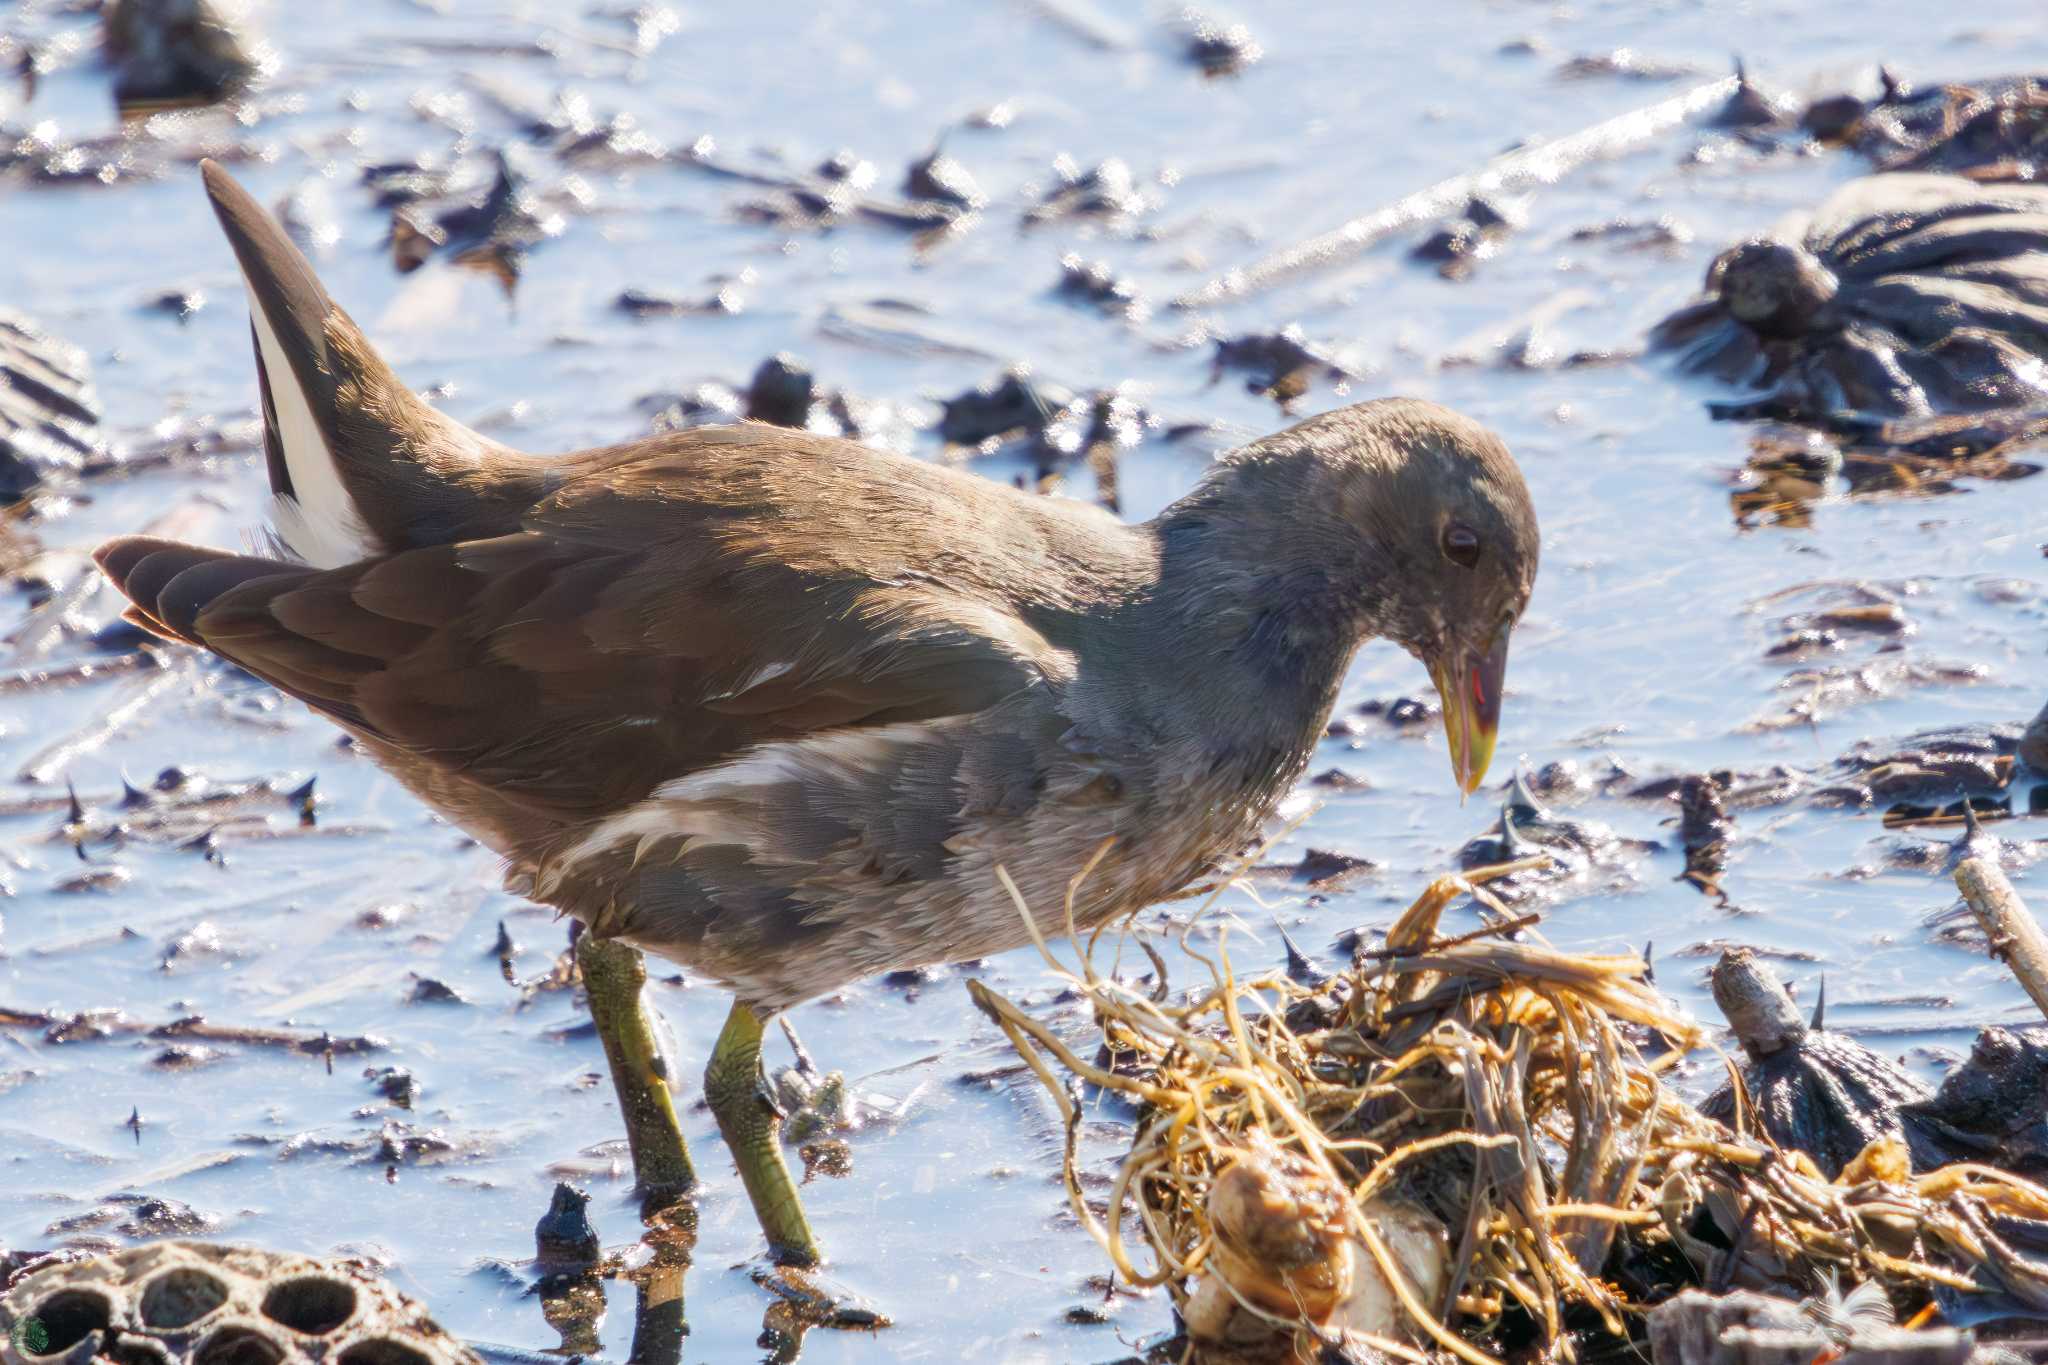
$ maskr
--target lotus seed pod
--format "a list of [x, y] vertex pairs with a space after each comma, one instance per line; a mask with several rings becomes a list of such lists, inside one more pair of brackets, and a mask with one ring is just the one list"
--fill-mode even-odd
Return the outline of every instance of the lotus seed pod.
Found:
[[[1347, 1212], [1350, 1195], [1307, 1159], [1261, 1144], [1240, 1153], [1213, 1181], [1205, 1204], [1213, 1237], [1205, 1266], [1182, 1309], [1188, 1335], [1211, 1349], [1204, 1357], [1241, 1361], [1314, 1361], [1321, 1352], [1316, 1338], [1244, 1309], [1245, 1302], [1290, 1324], [1305, 1321], [1324, 1331], [1412, 1339], [1409, 1318], [1369, 1249], [1351, 1233]], [[1450, 1239], [1441, 1221], [1417, 1207], [1392, 1199], [1377, 1199], [1362, 1208], [1413, 1294], [1427, 1310], [1436, 1312], [1449, 1280]]]
[[1263, 1309], [1291, 1318], [1299, 1315], [1321, 1323], [1350, 1289], [1350, 1258], [1346, 1249], [1346, 1193], [1311, 1163], [1298, 1155], [1270, 1149], [1245, 1151], [1218, 1175], [1208, 1194], [1207, 1211], [1216, 1238], [1210, 1261], [1241, 1295]]
[[27, 1276], [0, 1298], [0, 1365], [88, 1365], [96, 1359], [144, 1365], [482, 1365], [477, 1355], [433, 1321], [424, 1307], [400, 1294], [360, 1263], [192, 1242], [165, 1242], [44, 1268]]
[[[1376, 1230], [1394, 1265], [1400, 1270], [1413, 1296], [1428, 1312], [1440, 1312], [1450, 1276], [1451, 1247], [1447, 1227], [1432, 1214], [1409, 1203], [1378, 1198], [1365, 1205], [1361, 1212]], [[1354, 1240], [1348, 1246], [1354, 1263], [1350, 1290], [1330, 1318], [1330, 1325], [1351, 1331], [1400, 1340], [1416, 1340], [1419, 1333], [1364, 1243]]]

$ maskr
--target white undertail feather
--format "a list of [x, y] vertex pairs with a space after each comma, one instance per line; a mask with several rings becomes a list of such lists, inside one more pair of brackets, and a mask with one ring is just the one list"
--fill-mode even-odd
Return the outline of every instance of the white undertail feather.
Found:
[[332, 568], [354, 563], [378, 553], [376, 544], [346, 488], [295, 371], [252, 288], [249, 302], [283, 452], [294, 495], [274, 494], [269, 505], [269, 518], [279, 540], [296, 556], [313, 567]]

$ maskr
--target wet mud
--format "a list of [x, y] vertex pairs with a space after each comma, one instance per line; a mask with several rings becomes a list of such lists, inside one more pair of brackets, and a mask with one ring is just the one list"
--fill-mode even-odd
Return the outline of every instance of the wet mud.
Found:
[[[991, 980], [1057, 1030], [1088, 1024], [1033, 952], [857, 988], [802, 1008], [768, 1049], [831, 1269], [896, 1325], [816, 1324], [843, 1295], [753, 1269], [753, 1224], [690, 1080], [679, 1098], [707, 1182], [689, 1230], [644, 1222], [563, 928], [501, 889], [494, 861], [422, 810], [325, 727], [236, 672], [143, 642], [88, 570], [92, 544], [137, 529], [231, 546], [262, 520], [260, 445], [240, 288], [192, 178], [198, 156], [222, 157], [284, 216], [335, 294], [437, 405], [522, 449], [570, 448], [743, 416], [830, 431], [1149, 517], [1228, 446], [1334, 404], [1400, 391], [1448, 402], [1501, 431], [1527, 470], [1545, 528], [1543, 580], [1516, 640], [1496, 784], [1461, 808], [1448, 790], [1428, 679], [1390, 648], [1362, 653], [1275, 843], [1212, 912], [1173, 902], [1140, 919], [1123, 963], [1134, 982], [1190, 947], [1275, 973], [1338, 966], [1440, 869], [1511, 849], [1554, 859], [1507, 892], [1565, 948], [1651, 954], [1660, 988], [1711, 1022], [1710, 965], [1737, 944], [1829, 991], [1825, 1028], [1906, 1074], [1926, 1131], [2035, 1151], [2004, 1086], [2026, 1086], [2030, 1008], [2005, 967], [1957, 920], [1943, 866], [1967, 797], [2006, 842], [2015, 883], [2038, 902], [2048, 767], [2039, 648], [2048, 617], [2039, 411], [2030, 151], [2032, 93], [1987, 77], [2048, 64], [2028, 7], [1933, 17], [1822, 5], [1775, 13], [1770, 61], [1727, 75], [1726, 13], [1392, 13], [1370, 34], [1336, 11], [1125, 19], [1091, 3], [909, 13], [828, 4], [810, 15], [637, 6], [501, 15], [377, 0], [345, 17], [264, 10], [257, 26], [124, 110], [100, 15], [39, 1], [0, 16], [0, 191], [10, 244], [0, 265], [0, 1149], [0, 1248], [69, 1254], [177, 1232], [374, 1256], [462, 1339], [517, 1355], [567, 1347], [621, 1360], [660, 1340], [685, 1358], [1112, 1360], [1173, 1326], [1164, 1295], [1115, 1294], [1055, 1183], [1070, 1138], [1104, 1183], [1131, 1139], [1130, 1113], [1104, 1105], [1071, 1134], [961, 983]], [[693, 1079], [725, 1002], [657, 962], [650, 987]], [[1942, 191], [1901, 211], [1836, 197], [1876, 169]], [[1718, 360], [1692, 375], [1642, 344], [1674, 312]], [[531, 1259], [543, 1214], [568, 1277], [550, 1298]], [[1807, 220], [1753, 262], [1709, 267], [1793, 214]], [[1726, 1075], [1695, 1063], [1682, 1079], [1701, 1098]], [[1459, 902], [1445, 932], [1479, 929], [1481, 908]]]

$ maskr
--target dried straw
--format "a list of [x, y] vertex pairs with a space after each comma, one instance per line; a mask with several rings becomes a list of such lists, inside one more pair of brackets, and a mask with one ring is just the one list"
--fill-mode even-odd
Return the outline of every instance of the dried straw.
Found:
[[[1933, 1287], [1996, 1288], [2048, 1305], [2048, 1269], [2027, 1261], [1989, 1231], [1991, 1215], [2048, 1219], [2048, 1190], [1992, 1167], [1958, 1165], [1913, 1177], [1901, 1144], [1875, 1144], [1831, 1183], [1801, 1153], [1778, 1150], [1739, 1119], [1735, 1132], [1703, 1116], [1665, 1083], [1664, 1074], [1705, 1036], [1654, 989], [1640, 957], [1569, 954], [1553, 948], [1485, 891], [1486, 883], [1541, 862], [1541, 858], [1436, 879], [1353, 968], [1312, 989], [1274, 974], [1239, 979], [1229, 960], [1227, 926], [1212, 959], [1181, 941], [1212, 981], [1176, 1002], [1167, 998], [1164, 964], [1148, 943], [1160, 989], [1144, 994], [1096, 970], [1099, 927], [1084, 940], [1074, 924], [1074, 897], [1094, 862], [1069, 884], [1065, 925], [1078, 967], [1058, 961], [1006, 873], [997, 871], [1048, 963], [1088, 999], [1117, 1070], [1096, 1065], [998, 993], [977, 982], [969, 989], [1049, 1092], [1067, 1125], [1065, 1188], [1072, 1211], [1132, 1286], [1166, 1285], [1182, 1310], [1216, 1244], [1204, 1210], [1211, 1180], [1241, 1155], [1278, 1148], [1340, 1199], [1349, 1227], [1401, 1304], [1411, 1341], [1480, 1365], [1509, 1316], [1564, 1359], [1587, 1333], [1640, 1340], [1646, 1302], [1685, 1287], [1750, 1288], [1793, 1296], [1875, 1280], [1904, 1312], [1925, 1304]], [[1453, 1235], [1451, 1282], [1440, 1302], [1423, 1302], [1363, 1207], [1394, 1190], [1442, 1216]], [[1130, 1096], [1146, 1111], [1100, 1213], [1084, 1198], [1076, 1163], [1081, 1104], [1077, 1082]], [[1340, 1344], [1329, 1330], [1256, 1307], [1231, 1288], [1240, 1306], [1307, 1346]], [[1476, 902], [1489, 925], [1474, 935], [1439, 937], [1442, 911], [1464, 896]], [[1426, 1357], [1397, 1342], [1373, 1339], [1373, 1347], [1413, 1360]]]

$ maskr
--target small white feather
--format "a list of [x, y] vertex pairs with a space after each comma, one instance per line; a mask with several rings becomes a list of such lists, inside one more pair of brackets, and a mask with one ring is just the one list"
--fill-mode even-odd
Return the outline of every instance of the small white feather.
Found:
[[791, 672], [796, 665], [791, 662], [771, 662], [761, 668], [730, 690], [706, 697], [707, 702], [723, 701], [735, 698]]
[[294, 495], [275, 495], [270, 502], [270, 520], [281, 542], [306, 563], [319, 568], [340, 567], [376, 555], [380, 550], [347, 490], [290, 361], [252, 288], [250, 306], [283, 452]]

